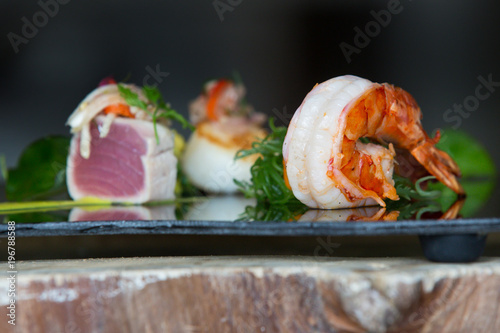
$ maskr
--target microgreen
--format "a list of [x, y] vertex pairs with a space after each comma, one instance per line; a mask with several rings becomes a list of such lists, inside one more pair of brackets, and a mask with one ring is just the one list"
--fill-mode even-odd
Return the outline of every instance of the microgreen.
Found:
[[287, 129], [284, 127], [276, 127], [274, 124], [274, 119], [270, 119], [269, 124], [271, 131], [264, 139], [253, 142], [250, 149], [238, 151], [235, 158], [240, 159], [251, 155], [258, 154], [259, 156], [251, 168], [251, 182], [238, 181], [234, 180], [246, 197], [254, 197], [258, 200], [267, 200], [272, 204], [285, 204], [291, 201], [296, 200], [291, 190], [286, 187], [283, 175], [283, 161], [282, 148]]
[[438, 190], [428, 191], [422, 189], [422, 184], [427, 181], [436, 180], [435, 176], [426, 176], [418, 179], [414, 185], [409, 179], [396, 174], [394, 174], [393, 177], [395, 184], [396, 191], [399, 197], [409, 201], [414, 200], [433, 200], [439, 198], [442, 192]]
[[147, 111], [147, 103], [140, 99], [139, 96], [128, 88], [121, 84], [118, 84], [118, 89], [121, 95], [129, 106], [137, 107], [146, 111]]
[[264, 139], [253, 142], [250, 149], [238, 151], [235, 158], [240, 159], [251, 155], [258, 154], [259, 156], [251, 168], [251, 181], [249, 182], [235, 180], [241, 192], [247, 197], [254, 197], [258, 200], [256, 206], [247, 206], [240, 219], [252, 220], [271, 221], [283, 221], [294, 220], [296, 216], [305, 212], [308, 208], [298, 200], [294, 196], [292, 191], [287, 187], [284, 180], [282, 148], [287, 129], [286, 127], [276, 127], [274, 123], [274, 119], [270, 118], [269, 124], [271, 131]]
[[169, 104], [165, 103], [158, 88], [149, 86], [145, 86], [141, 89], [148, 101], [146, 102], [141, 99], [138, 95], [122, 84], [118, 84], [118, 88], [121, 96], [125, 99], [126, 103], [130, 106], [136, 107], [146, 112], [151, 117], [153, 122], [156, 141], [159, 143], [159, 138], [157, 130], [157, 124], [158, 118], [161, 118], [178, 121], [184, 128], [188, 128], [194, 131], [194, 128], [183, 116], [173, 109], [171, 108]]
[[398, 219], [402, 220], [414, 218], [418, 219], [425, 213], [439, 212], [442, 211], [442, 206], [439, 201], [442, 193], [440, 190], [424, 190], [422, 187], [423, 183], [437, 179], [433, 176], [425, 176], [413, 183], [407, 178], [394, 174], [393, 178], [395, 182], [395, 187], [400, 200], [394, 201], [386, 198], [386, 207], [388, 211], [399, 211]]

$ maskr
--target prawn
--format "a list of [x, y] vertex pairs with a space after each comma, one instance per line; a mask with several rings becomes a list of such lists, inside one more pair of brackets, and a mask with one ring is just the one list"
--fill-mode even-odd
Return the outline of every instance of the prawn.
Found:
[[[330, 209], [356, 207], [378, 204], [385, 207], [384, 199], [398, 200], [392, 177], [394, 166], [395, 147], [408, 150], [427, 171], [458, 194], [463, 195], [464, 191], [457, 179], [460, 175], [459, 168], [449, 155], [434, 146], [440, 139], [439, 131], [435, 138], [431, 139], [424, 130], [421, 123], [422, 113], [413, 97], [402, 89], [386, 83], [380, 84], [355, 76], [347, 75], [334, 78], [315, 86], [306, 97], [295, 113], [288, 128], [283, 147], [284, 169], [284, 176], [295, 196], [308, 207]], [[368, 138], [381, 144], [361, 142], [360, 138]]]

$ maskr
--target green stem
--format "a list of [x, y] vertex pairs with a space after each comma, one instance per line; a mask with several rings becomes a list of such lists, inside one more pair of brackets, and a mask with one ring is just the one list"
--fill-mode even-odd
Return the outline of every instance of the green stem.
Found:
[[0, 214], [9, 214], [22, 213], [41, 212], [52, 211], [70, 209], [76, 207], [81, 207], [85, 206], [89, 207], [102, 207], [111, 206], [111, 202], [92, 198], [83, 199], [74, 201], [70, 200], [56, 201], [41, 201], [19, 202], [6, 202], [0, 203]]

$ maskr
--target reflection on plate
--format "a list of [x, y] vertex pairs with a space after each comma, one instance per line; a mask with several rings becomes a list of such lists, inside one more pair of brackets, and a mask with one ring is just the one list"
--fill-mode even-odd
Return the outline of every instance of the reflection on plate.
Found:
[[[443, 193], [439, 198], [430, 200], [402, 200], [389, 202], [385, 208], [376, 206], [351, 209], [327, 210], [310, 209], [302, 204], [277, 204], [273, 205], [235, 195], [195, 198], [161, 206], [114, 206], [104, 205], [80, 206], [69, 211], [63, 209], [58, 205], [45, 206], [23, 210], [19, 209], [0, 216], [4, 223], [8, 221], [15, 221], [19, 223], [32, 223], [78, 221], [104, 221], [149, 220], [218, 221], [248, 221], [286, 222], [295, 221], [303, 222], [324, 221], [382, 221], [467, 218], [477, 210], [481, 201], [469, 200], [474, 198], [457, 198]], [[470, 201], [475, 205], [466, 205]]]
[[250, 205], [255, 205], [256, 203], [255, 199], [248, 199], [241, 196], [216, 196], [212, 197], [209, 197], [205, 200], [191, 205], [188, 210], [184, 215], [184, 220], [195, 220], [218, 221], [232, 221], [240, 218], [241, 214], [244, 213], [246, 207]]
[[309, 210], [298, 219], [298, 222], [333, 222], [364, 221], [396, 221], [400, 213], [397, 211], [388, 212], [385, 208], [377, 207], [359, 207], [361, 208], [330, 210]]
[[157, 206], [153, 207], [139, 206], [119, 206], [107, 207], [99, 209], [93, 209], [89, 210], [84, 208], [73, 208], [69, 215], [69, 221], [73, 222], [80, 221], [110, 221], [155, 220], [176, 220], [175, 211], [175, 205], [168, 205], [166, 206]]

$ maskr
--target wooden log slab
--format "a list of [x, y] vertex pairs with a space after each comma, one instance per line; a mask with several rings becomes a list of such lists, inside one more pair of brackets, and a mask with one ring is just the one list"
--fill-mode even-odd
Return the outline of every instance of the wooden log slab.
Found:
[[314, 332], [500, 332], [500, 258], [487, 258], [472, 264], [437, 264], [418, 259], [343, 259], [300, 257], [154, 257], [141, 258], [38, 261], [17, 263], [17, 277], [16, 326], [9, 325], [5, 310], [9, 301], [7, 279], [2, 277], [0, 284], [0, 301], [2, 308], [0, 323], [0, 332], [48, 332], [55, 333], [72, 332]]

